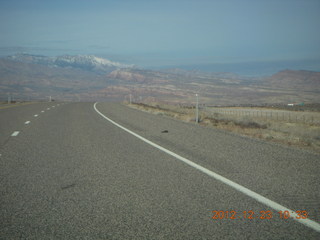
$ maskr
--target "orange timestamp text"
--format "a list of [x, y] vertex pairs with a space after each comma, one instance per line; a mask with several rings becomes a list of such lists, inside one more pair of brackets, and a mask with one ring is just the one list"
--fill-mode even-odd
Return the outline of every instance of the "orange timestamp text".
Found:
[[274, 217], [276, 217], [280, 219], [287, 219], [291, 217], [293, 218], [300, 219], [307, 219], [308, 217], [308, 212], [303, 210], [292, 212], [286, 210], [284, 211], [280, 211], [274, 214], [273, 211], [269, 210], [264, 210], [256, 212], [252, 210], [245, 211], [239, 212], [233, 210], [227, 211], [217, 210], [212, 211], [213, 214], [211, 218], [214, 219], [271, 219]]

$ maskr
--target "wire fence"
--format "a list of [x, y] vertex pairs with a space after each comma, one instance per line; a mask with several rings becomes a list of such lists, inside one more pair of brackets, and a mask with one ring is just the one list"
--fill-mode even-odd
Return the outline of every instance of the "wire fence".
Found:
[[248, 109], [234, 109], [220, 108], [206, 107], [202, 110], [208, 114], [213, 117], [228, 117], [226, 116], [235, 117], [246, 117], [254, 119], [272, 120], [281, 121], [292, 123], [311, 123], [320, 124], [320, 113], [314, 112], [299, 112], [280, 110], [270, 110]]
[[[236, 108], [230, 107], [211, 107], [199, 102], [199, 113], [205, 114], [207, 116], [218, 119], [229, 118], [241, 118], [245, 117], [254, 120], [269, 120], [286, 122], [291, 123], [297, 123], [320, 124], [320, 112], [298, 111], [283, 110], [269, 109], [264, 109], [256, 107], [249, 108], [241, 107]], [[132, 103], [145, 103], [161, 107], [168, 108], [169, 111], [173, 109], [178, 112], [186, 112], [191, 113], [193, 110], [195, 113], [196, 103], [184, 102], [186, 103], [167, 101], [158, 99], [154, 97], [148, 99], [148, 101], [143, 101], [140, 99], [132, 97]]]

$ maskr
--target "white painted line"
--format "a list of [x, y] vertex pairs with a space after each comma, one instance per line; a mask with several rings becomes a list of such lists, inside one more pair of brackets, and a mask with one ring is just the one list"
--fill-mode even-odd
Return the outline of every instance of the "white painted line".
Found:
[[34, 114], [34, 117], [38, 117], [37, 113], [35, 116]]
[[192, 167], [225, 184], [237, 190], [263, 204], [277, 211], [290, 211], [290, 217], [297, 221], [314, 230], [320, 232], [320, 224], [309, 219], [300, 219], [298, 214], [294, 211], [271, 200], [251, 190], [216, 173], [177, 154], [137, 134], [117, 123], [107, 117], [103, 114], [96, 108], [97, 102], [94, 105], [95, 111], [104, 118], [113, 124], [127, 132], [141, 140], [158, 149], [170, 155]]
[[41, 111], [41, 113], [44, 113], [44, 111]]
[[16, 136], [19, 134], [19, 131], [14, 131], [16, 132], [13, 132], [11, 136], [15, 137]]
[[47, 110], [50, 110], [50, 108], [47, 108]]
[[55, 108], [55, 106], [52, 106], [52, 108]]
[[30, 121], [26, 121], [25, 123], [26, 125], [30, 123]]

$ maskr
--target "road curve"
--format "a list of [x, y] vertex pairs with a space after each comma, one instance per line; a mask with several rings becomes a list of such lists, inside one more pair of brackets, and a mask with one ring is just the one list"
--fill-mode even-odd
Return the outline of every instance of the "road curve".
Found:
[[[27, 106], [15, 108], [11, 116], [21, 116], [21, 120], [10, 125], [10, 129], [4, 133], [6, 140], [0, 143], [0, 203], [2, 220], [0, 224], [0, 239], [71, 239], [75, 238], [102, 239], [285, 239], [318, 239], [320, 235], [316, 230], [291, 219], [283, 219], [276, 211], [229, 186], [191, 167], [162, 151], [149, 145], [111, 123], [96, 112], [92, 103], [69, 103], [46, 110], [49, 106], [43, 103], [36, 109], [27, 110]], [[116, 103], [97, 103], [96, 107], [101, 113], [124, 127], [157, 144], [205, 168], [295, 211], [307, 211], [309, 220], [319, 223], [319, 156], [311, 153], [247, 138], [221, 131], [184, 123], [167, 118], [144, 113]], [[229, 218], [213, 219], [215, 211], [233, 212], [236, 219]], [[2, 114], [3, 108], [0, 112], [0, 123], [4, 125], [9, 115]], [[272, 217], [261, 219], [263, 214], [272, 212]], [[20, 132], [16, 137], [11, 136], [11, 132], [16, 130]], [[256, 218], [250, 220], [249, 214]]]

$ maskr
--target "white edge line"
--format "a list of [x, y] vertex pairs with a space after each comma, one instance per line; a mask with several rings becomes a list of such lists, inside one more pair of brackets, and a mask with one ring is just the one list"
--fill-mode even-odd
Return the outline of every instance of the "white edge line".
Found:
[[26, 121], [25, 123], [26, 125], [30, 123], [30, 121]]
[[14, 131], [16, 132], [13, 132], [11, 136], [15, 137], [16, 136], [19, 134], [19, 131]]
[[316, 231], [320, 232], [320, 224], [312, 220], [308, 219], [296, 219], [300, 216], [296, 212], [267, 198], [253, 191], [222, 176], [187, 159], [171, 151], [164, 148], [137, 134], [117, 123], [107, 117], [100, 112], [96, 107], [97, 101], [94, 105], [95, 111], [108, 121], [120, 128], [136, 137], [154, 147], [170, 155], [196, 169], [219, 181], [220, 181], [233, 188], [256, 200], [261, 203], [277, 211], [290, 211], [290, 217], [299, 222]]
[[34, 117], [38, 117], [37, 113], [36, 115], [35, 113]]

